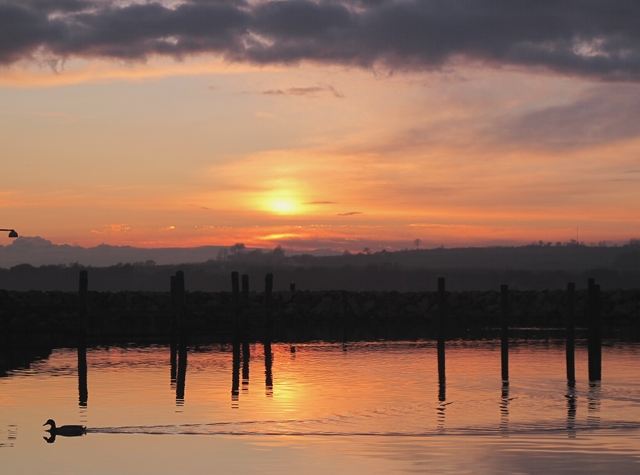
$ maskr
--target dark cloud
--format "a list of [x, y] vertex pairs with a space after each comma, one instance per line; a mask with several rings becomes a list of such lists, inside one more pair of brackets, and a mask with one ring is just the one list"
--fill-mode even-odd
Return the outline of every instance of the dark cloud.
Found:
[[90, 10], [100, 7], [100, 3], [101, 1], [103, 6], [108, 0], [24, 0], [1, 0], [0, 4], [16, 6], [31, 10], [35, 12], [46, 13], [70, 13]]
[[219, 55], [228, 60], [255, 63], [295, 64], [302, 61], [370, 67], [380, 65], [394, 69], [438, 69], [457, 58], [497, 66], [507, 65], [540, 69], [607, 80], [638, 80], [640, 76], [640, 29], [636, 26], [640, 13], [640, 3], [635, 0], [421, 0], [294, 0], [253, 2], [225, 0], [187, 0], [176, 5], [159, 2], [125, 4], [107, 0], [0, 0], [0, 64], [10, 64], [37, 54], [87, 58], [102, 57], [143, 61], [154, 54], [180, 58], [188, 55], [208, 53]]
[[35, 50], [41, 46], [53, 45], [64, 40], [66, 33], [66, 25], [58, 21], [49, 19], [45, 12], [10, 3], [0, 3], [0, 64], [9, 64], [31, 55]]
[[534, 111], [515, 117], [505, 117], [492, 126], [493, 130], [491, 134], [495, 136], [499, 142], [511, 142], [537, 149], [546, 149], [561, 150], [583, 148], [632, 139], [640, 137], [640, 89], [634, 85], [624, 85], [615, 87], [610, 85], [601, 85], [587, 91], [570, 103]]
[[284, 95], [303, 96], [313, 96], [322, 93], [328, 93], [338, 98], [342, 98], [345, 96], [332, 86], [314, 86], [312, 87], [294, 87], [282, 90], [283, 89], [273, 90], [266, 90], [262, 92], [263, 95], [286, 96]]
[[340, 213], [336, 215], [339, 216], [351, 216], [360, 214], [364, 214], [362, 212], [356, 211], [352, 211], [354, 212]]

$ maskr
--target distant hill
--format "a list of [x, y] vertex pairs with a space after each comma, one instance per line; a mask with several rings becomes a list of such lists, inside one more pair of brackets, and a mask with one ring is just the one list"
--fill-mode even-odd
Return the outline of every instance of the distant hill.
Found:
[[[266, 272], [274, 273], [274, 290], [287, 290], [294, 281], [298, 290], [419, 291], [433, 289], [438, 277], [446, 277], [449, 290], [496, 290], [502, 283], [519, 290], [539, 290], [565, 288], [568, 281], [576, 282], [578, 289], [586, 286], [587, 278], [593, 277], [605, 289], [640, 288], [640, 245], [636, 242], [617, 247], [570, 245], [534, 245], [511, 247], [433, 249], [317, 256], [306, 254], [287, 255], [280, 247], [269, 251], [258, 249], [206, 247], [187, 249], [139, 249], [126, 247], [102, 246], [87, 249], [71, 246], [57, 246], [39, 238], [24, 238], [0, 249], [0, 258], [10, 254], [39, 258], [49, 262], [67, 261], [72, 264], [52, 264], [42, 265], [22, 264], [0, 269], [0, 289], [15, 290], [77, 290], [79, 269], [89, 268], [90, 290], [168, 291], [169, 277], [179, 269], [184, 270], [187, 290], [219, 291], [230, 289], [230, 274], [233, 270], [250, 275], [251, 290], [262, 291]], [[102, 264], [118, 260], [116, 265]]]
[[[69, 264], [77, 263], [86, 266], [111, 266], [120, 263], [141, 263], [152, 261], [159, 265], [165, 265], [185, 263], [200, 263], [215, 259], [223, 251], [228, 252], [230, 248], [221, 246], [206, 246], [190, 248], [139, 248], [128, 246], [113, 246], [105, 244], [89, 248], [67, 245], [57, 245], [41, 237], [19, 237], [6, 246], [0, 245], [0, 268], [8, 268], [22, 264], [29, 264], [35, 266]], [[315, 255], [339, 254], [327, 249], [314, 252]], [[245, 249], [246, 253], [252, 249]]]

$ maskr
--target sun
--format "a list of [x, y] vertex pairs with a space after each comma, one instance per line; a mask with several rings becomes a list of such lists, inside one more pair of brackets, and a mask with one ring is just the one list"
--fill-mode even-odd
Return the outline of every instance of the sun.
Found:
[[296, 202], [290, 199], [281, 198], [270, 201], [269, 206], [270, 211], [279, 214], [288, 214], [295, 213], [298, 207]]

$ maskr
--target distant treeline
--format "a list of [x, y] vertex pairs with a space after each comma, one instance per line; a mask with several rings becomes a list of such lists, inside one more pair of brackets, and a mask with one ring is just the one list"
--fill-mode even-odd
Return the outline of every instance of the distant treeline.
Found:
[[349, 254], [319, 257], [308, 255], [286, 256], [280, 247], [270, 251], [245, 251], [240, 249], [204, 263], [160, 266], [150, 261], [104, 267], [85, 267], [78, 264], [66, 265], [51, 265], [36, 267], [26, 264], [0, 270], [0, 289], [27, 291], [32, 290], [49, 290], [72, 291], [77, 289], [79, 269], [89, 269], [89, 289], [101, 291], [167, 291], [171, 277], [178, 270], [185, 271], [186, 289], [190, 291], [218, 291], [230, 289], [230, 274], [233, 270], [250, 275], [250, 290], [263, 291], [265, 273], [274, 273], [274, 290], [288, 290], [292, 281], [298, 290], [344, 290], [363, 291], [368, 290], [414, 292], [434, 289], [437, 277], [446, 277], [448, 290], [493, 290], [506, 283], [513, 289], [529, 290], [564, 289], [569, 281], [575, 282], [578, 288], [584, 288], [589, 277], [594, 277], [604, 290], [640, 288], [640, 245], [634, 242], [628, 245], [617, 247], [575, 245], [571, 246], [537, 245], [517, 247], [461, 248]]

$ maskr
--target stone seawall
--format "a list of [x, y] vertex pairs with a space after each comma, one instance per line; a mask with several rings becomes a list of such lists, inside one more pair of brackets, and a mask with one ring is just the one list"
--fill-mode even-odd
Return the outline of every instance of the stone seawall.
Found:
[[[340, 339], [340, 328], [376, 328], [380, 338], [429, 337], [438, 314], [438, 292], [401, 293], [397, 292], [289, 291], [273, 293], [272, 307], [265, 309], [264, 293], [250, 292], [248, 304], [240, 311], [243, 321], [247, 321], [255, 338], [260, 339], [268, 311], [273, 318], [274, 339], [292, 338], [292, 331], [325, 328], [326, 332], [309, 332], [309, 337]], [[112, 339], [119, 341], [159, 341], [171, 333], [171, 297], [169, 292], [87, 292], [87, 335], [89, 340]], [[79, 299], [77, 292], [20, 292], [0, 290], [0, 331], [4, 339], [31, 336], [48, 336], [60, 344], [71, 343], [78, 329]], [[230, 292], [185, 292], [184, 322], [191, 334], [200, 335], [202, 339], [227, 340], [232, 331], [235, 310]], [[567, 314], [567, 293], [563, 291], [513, 291], [509, 292], [509, 320], [511, 328], [564, 328]], [[470, 292], [447, 292], [447, 325], [453, 337], [470, 329], [497, 328], [500, 324], [500, 293], [496, 291]], [[640, 290], [618, 290], [600, 293], [600, 313], [603, 328], [640, 328]], [[575, 319], [577, 327], [587, 327], [587, 291], [575, 291]], [[405, 329], [395, 334], [394, 329]]]

